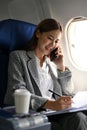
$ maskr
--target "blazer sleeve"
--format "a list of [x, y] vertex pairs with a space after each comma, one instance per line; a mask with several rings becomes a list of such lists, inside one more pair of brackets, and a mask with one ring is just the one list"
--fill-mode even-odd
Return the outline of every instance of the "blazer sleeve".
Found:
[[67, 68], [66, 69], [64, 72], [60, 72], [62, 71], [58, 70], [58, 80], [61, 86], [62, 91], [63, 95], [71, 95], [73, 97], [75, 93], [74, 86], [72, 79], [72, 75], [71, 71]]

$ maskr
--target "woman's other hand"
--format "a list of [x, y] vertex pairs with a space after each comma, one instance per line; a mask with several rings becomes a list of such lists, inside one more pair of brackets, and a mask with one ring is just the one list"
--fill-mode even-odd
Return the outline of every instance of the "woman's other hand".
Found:
[[54, 101], [52, 100], [48, 100], [44, 106], [44, 108], [48, 109], [57, 110], [63, 110], [71, 107], [72, 105], [72, 101], [73, 103], [72, 98], [71, 96], [61, 96], [61, 97]]

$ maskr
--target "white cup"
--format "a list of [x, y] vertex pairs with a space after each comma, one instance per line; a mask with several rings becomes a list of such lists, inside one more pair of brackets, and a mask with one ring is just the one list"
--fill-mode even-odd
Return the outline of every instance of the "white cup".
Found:
[[15, 105], [16, 113], [25, 114], [29, 113], [29, 111], [30, 99], [31, 95], [29, 91], [25, 89], [17, 89], [16, 91], [15, 89], [14, 95]]

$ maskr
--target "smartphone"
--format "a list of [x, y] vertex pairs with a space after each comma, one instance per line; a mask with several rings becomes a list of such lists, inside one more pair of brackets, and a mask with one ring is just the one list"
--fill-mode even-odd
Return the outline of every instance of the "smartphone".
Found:
[[50, 60], [52, 61], [56, 59], [57, 58], [59, 57], [56, 55], [56, 51], [58, 51], [58, 48], [55, 48], [55, 49], [51, 51], [50, 56]]

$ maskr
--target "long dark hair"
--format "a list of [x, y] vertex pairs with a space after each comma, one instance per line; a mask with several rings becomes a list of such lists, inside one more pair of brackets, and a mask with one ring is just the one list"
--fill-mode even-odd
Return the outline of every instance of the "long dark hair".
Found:
[[42, 21], [38, 24], [36, 28], [33, 36], [31, 40], [27, 43], [26, 50], [34, 50], [36, 48], [37, 44], [37, 40], [38, 40], [36, 36], [36, 33], [39, 29], [40, 33], [47, 32], [54, 30], [58, 30], [57, 29], [61, 32], [63, 31], [61, 24], [56, 20], [51, 18], [47, 19], [46, 19]]

